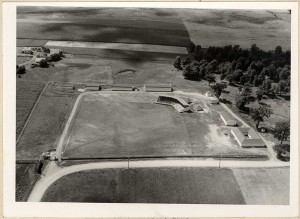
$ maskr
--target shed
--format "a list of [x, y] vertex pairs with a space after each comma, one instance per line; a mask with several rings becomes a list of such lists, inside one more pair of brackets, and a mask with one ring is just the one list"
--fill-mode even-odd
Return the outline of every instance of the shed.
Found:
[[56, 54], [60, 54], [63, 52], [59, 49], [50, 49], [50, 54], [48, 55]]
[[128, 84], [114, 84], [112, 87], [112, 91], [134, 91], [135, 87], [134, 85]]
[[237, 121], [230, 115], [226, 113], [221, 113], [220, 116], [223, 121], [224, 122], [226, 126], [237, 126]]
[[212, 97], [213, 95], [211, 91], [208, 91], [204, 94], [208, 97]]
[[213, 104], [219, 104], [219, 101], [216, 99], [211, 99], [210, 103]]
[[36, 64], [39, 64], [41, 62], [39, 61], [46, 60], [46, 58], [45, 58], [36, 58], [35, 61]]

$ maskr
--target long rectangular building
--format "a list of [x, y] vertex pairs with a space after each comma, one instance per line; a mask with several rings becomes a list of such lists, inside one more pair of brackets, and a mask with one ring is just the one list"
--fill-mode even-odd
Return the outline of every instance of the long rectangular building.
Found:
[[259, 135], [251, 128], [244, 127], [242, 128], [233, 128], [232, 127], [231, 132], [241, 147], [266, 147], [265, 143]]

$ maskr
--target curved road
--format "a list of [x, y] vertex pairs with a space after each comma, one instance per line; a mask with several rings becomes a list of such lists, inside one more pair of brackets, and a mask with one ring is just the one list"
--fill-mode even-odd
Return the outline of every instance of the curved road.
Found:
[[[119, 168], [142, 168], [149, 167], [147, 168], [164, 167], [201, 167], [230, 168], [234, 167], [235, 168], [252, 168], [263, 167], [267, 168], [278, 167], [289, 167], [289, 163], [271, 160], [267, 161], [240, 161], [208, 159], [202, 160], [180, 160], [176, 159], [172, 160], [154, 159], [156, 160], [145, 160], [123, 161], [115, 161], [90, 163], [65, 167], [58, 167], [55, 162], [51, 161], [44, 171], [43, 175], [39, 181], [35, 185], [28, 199], [29, 202], [37, 202], [41, 200], [48, 187], [57, 180], [62, 177], [68, 174], [81, 171], [88, 170], [96, 169]], [[57, 150], [57, 155], [59, 162], [61, 161], [63, 145], [67, 133], [82, 97], [90, 93], [95, 93], [93, 92], [87, 92], [80, 94], [75, 103], [58, 144]], [[178, 92], [178, 93], [201, 97], [208, 97], [194, 93]]]

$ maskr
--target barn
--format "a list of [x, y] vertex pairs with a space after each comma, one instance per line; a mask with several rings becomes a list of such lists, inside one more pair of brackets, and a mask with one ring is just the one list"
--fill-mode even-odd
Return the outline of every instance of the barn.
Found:
[[244, 128], [233, 128], [232, 127], [231, 132], [237, 141], [240, 146], [244, 148], [251, 147], [261, 148], [266, 146], [264, 142], [260, 136], [254, 131], [254, 129], [246, 127], [242, 127]]
[[237, 121], [230, 115], [226, 113], [221, 113], [220, 116], [223, 121], [224, 122], [226, 126], [237, 126]]
[[153, 84], [149, 85], [144, 85], [144, 91], [149, 92], [171, 92], [173, 91], [173, 87], [172, 84]]
[[112, 88], [112, 91], [133, 91], [135, 90], [135, 86], [133, 85], [126, 84], [122, 84], [118, 85], [119, 84], [114, 84]]

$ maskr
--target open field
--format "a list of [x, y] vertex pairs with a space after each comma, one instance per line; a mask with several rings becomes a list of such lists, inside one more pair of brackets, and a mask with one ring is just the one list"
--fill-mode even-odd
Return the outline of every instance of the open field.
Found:
[[[48, 8], [48, 13], [46, 8], [42, 11], [25, 11], [19, 8], [17, 22], [17, 38], [30, 39], [63, 40], [70, 40], [96, 42], [140, 43], [145, 44], [169, 45], [178, 46], [188, 46], [189, 42], [189, 36], [184, 25], [175, 12], [172, 12], [172, 16], [163, 16], [164, 11], [158, 15], [155, 14], [159, 9], [131, 9], [105, 9], [101, 8], [97, 9], [91, 9], [87, 8], [79, 11], [85, 16], [78, 20], [78, 12], [74, 11], [58, 11]], [[49, 13], [49, 19], [45, 14]]]
[[93, 170], [69, 174], [61, 178], [50, 186], [43, 197], [42, 201], [53, 202], [94, 202], [117, 203], [158, 203], [207, 204], [245, 204], [240, 188], [234, 177], [233, 173], [230, 169], [208, 168], [142, 168], [140, 169], [119, 169]]
[[289, 205], [290, 191], [289, 187], [290, 181], [290, 168], [262, 168], [258, 169], [254, 168], [247, 169], [237, 168], [232, 170], [243, 194], [244, 199], [247, 204], [260, 205], [268, 205], [272, 204], [277, 205]]
[[256, 44], [260, 48], [267, 50], [274, 50], [277, 45], [279, 45], [285, 50], [290, 50], [291, 16], [288, 11], [279, 10], [275, 11], [257, 10], [253, 11], [241, 10], [202, 10], [178, 9], [177, 11], [186, 27], [189, 33], [191, 41], [204, 47], [214, 46], [239, 45], [243, 48], [250, 48], [252, 44]]
[[16, 137], [17, 139], [19, 135], [26, 121], [26, 120], [30, 113], [38, 97], [46, 84], [46, 83], [38, 81], [26, 81], [18, 79], [16, 83], [17, 83], [16, 88], [17, 88], [16, 93]]
[[21, 77], [25, 80], [50, 81], [82, 83], [86, 82], [90, 82], [107, 83], [111, 79], [112, 71], [110, 65], [110, 60], [102, 60], [96, 57], [86, 58], [82, 57], [78, 58], [74, 57], [75, 58], [64, 58], [61, 61], [54, 63], [55, 67], [51, 66], [47, 68], [30, 68], [28, 65], [26, 74]]
[[60, 49], [66, 53], [83, 56], [93, 56], [98, 58], [109, 59], [117, 60], [122, 59], [130, 60], [132, 62], [137, 62], [158, 61], [164, 61], [173, 62], [174, 60], [179, 54], [175, 53], [170, 53], [167, 51], [163, 53], [161, 52], [151, 52], [127, 50], [109, 49], [101, 49], [89, 48], [71, 47], [51, 46], [51, 48], [56, 48]]
[[32, 57], [21, 56], [17, 56], [16, 62], [17, 60], [17, 65], [22, 64], [32, 59], [30, 58]]
[[[51, 83], [47, 88], [41, 97], [41, 98], [35, 109], [29, 122], [27, 125], [25, 130], [16, 147], [16, 154], [17, 160], [37, 160], [42, 153], [50, 149], [55, 148], [55, 142], [60, 135], [63, 129], [65, 121], [67, 120], [74, 103], [78, 94], [73, 90], [61, 88], [59, 84], [55, 83]], [[16, 109], [21, 110], [21, 107]], [[17, 113], [18, 116], [18, 110]]]
[[37, 47], [44, 46], [46, 44], [47, 40], [33, 39], [21, 39], [17, 38], [17, 47]]
[[180, 155], [239, 157], [240, 156], [254, 156], [258, 155], [267, 157], [267, 149], [244, 149], [240, 148], [231, 135], [229, 129], [224, 125], [219, 115], [220, 108], [213, 108], [209, 109], [205, 100], [199, 100], [204, 109], [203, 113], [180, 114], [171, 107], [153, 104], [159, 94], [139, 93], [135, 93], [128, 94], [124, 93], [98, 92], [94, 92], [83, 96], [71, 123], [66, 136], [64, 136], [64, 152], [63, 157], [72, 158], [94, 158], [138, 156], [182, 156]]
[[29, 196], [32, 189], [36, 181], [39, 179], [40, 175], [35, 172], [35, 170], [36, 164], [16, 164], [16, 201], [20, 201], [25, 202]]

